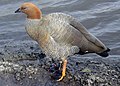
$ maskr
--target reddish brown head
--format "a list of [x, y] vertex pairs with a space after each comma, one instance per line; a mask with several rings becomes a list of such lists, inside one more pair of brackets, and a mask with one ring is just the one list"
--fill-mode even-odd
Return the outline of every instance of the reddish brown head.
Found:
[[42, 14], [40, 10], [37, 6], [32, 3], [28, 2], [27, 2], [23, 4], [22, 4], [20, 8], [19, 9], [15, 11], [15, 13], [22, 12], [26, 14], [27, 16], [27, 18], [32, 19], [40, 19], [42, 16]]

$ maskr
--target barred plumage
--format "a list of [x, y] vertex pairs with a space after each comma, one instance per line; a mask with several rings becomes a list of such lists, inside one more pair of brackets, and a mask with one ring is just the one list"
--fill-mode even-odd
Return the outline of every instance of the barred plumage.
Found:
[[[73, 55], [76, 53], [81, 54], [91, 53], [95, 53], [103, 57], [107, 57], [108, 55], [109, 49], [98, 39], [90, 33], [87, 30], [78, 20], [71, 16], [63, 13], [52, 13], [45, 16], [42, 16], [42, 13], [38, 7], [31, 3], [27, 2], [28, 3], [24, 3], [17, 11], [14, 12], [20, 12], [20, 11], [26, 14], [27, 15], [26, 26], [26, 30], [30, 37], [36, 41], [37, 41], [43, 52], [47, 55], [55, 59], [56, 58], [61, 60], [64, 62], [63, 66], [62, 75], [60, 79], [58, 81], [62, 80], [65, 75], [66, 70], [67, 60], [66, 60], [68, 56]], [[25, 9], [22, 9], [23, 8]]]

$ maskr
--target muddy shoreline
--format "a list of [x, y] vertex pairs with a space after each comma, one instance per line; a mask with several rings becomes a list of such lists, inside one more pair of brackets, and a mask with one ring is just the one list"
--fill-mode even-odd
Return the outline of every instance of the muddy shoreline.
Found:
[[1, 86], [119, 86], [120, 82], [120, 60], [116, 60], [108, 58], [102, 58], [98, 57], [92, 58], [82, 57], [78, 55], [75, 55], [70, 58], [68, 58], [67, 73], [65, 78], [60, 82], [58, 82], [52, 78], [51, 79], [51, 74], [48, 70], [52, 61], [49, 57], [45, 57], [41, 56], [41, 52], [37, 45], [25, 45], [23, 44], [21, 48], [16, 48], [12, 46], [4, 46], [4, 50], [0, 53], [1, 60], [0, 58], [0, 78]]

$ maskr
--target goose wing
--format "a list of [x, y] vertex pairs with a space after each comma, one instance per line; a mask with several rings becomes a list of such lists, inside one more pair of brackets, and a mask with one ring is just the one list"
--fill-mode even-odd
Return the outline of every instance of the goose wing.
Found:
[[89, 32], [87, 30], [78, 20], [73, 17], [69, 15], [67, 15], [63, 13], [54, 13], [47, 15], [48, 19], [50, 19], [51, 26], [50, 30], [48, 30], [49, 32], [56, 42], [60, 43], [64, 43], [69, 44], [80, 47], [81, 50], [84, 51], [96, 52], [99, 53], [104, 51], [108, 49], [107, 48], [102, 42]]

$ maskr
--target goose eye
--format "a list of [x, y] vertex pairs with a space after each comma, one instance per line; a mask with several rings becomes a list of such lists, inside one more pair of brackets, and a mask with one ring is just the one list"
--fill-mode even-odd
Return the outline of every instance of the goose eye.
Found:
[[21, 7], [21, 10], [25, 10], [27, 8], [25, 7]]

